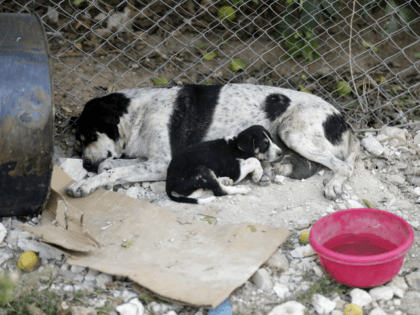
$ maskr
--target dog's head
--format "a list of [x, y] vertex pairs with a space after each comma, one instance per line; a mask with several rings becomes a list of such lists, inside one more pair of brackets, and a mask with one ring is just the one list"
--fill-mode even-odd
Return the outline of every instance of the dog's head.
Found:
[[76, 145], [82, 148], [83, 166], [86, 170], [96, 172], [100, 163], [109, 158], [119, 158], [123, 154], [118, 125], [120, 124], [120, 118], [126, 111], [126, 106], [122, 110], [121, 105], [121, 101], [129, 101], [122, 94], [114, 93], [100, 98], [96, 98], [86, 103], [83, 111], [80, 117], [74, 123], [76, 127]]
[[252, 157], [256, 157], [258, 160], [272, 162], [280, 158], [282, 151], [278, 146], [274, 143], [270, 133], [262, 126], [258, 125], [254, 125], [246, 129], [238, 134], [237, 141], [237, 148], [246, 153]]

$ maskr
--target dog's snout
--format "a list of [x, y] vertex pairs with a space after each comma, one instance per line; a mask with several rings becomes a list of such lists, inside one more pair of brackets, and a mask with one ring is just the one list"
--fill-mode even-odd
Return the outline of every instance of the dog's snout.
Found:
[[91, 163], [93, 162], [89, 159], [84, 159], [83, 162], [83, 166], [87, 171], [92, 172], [97, 172], [98, 166], [97, 164]]
[[91, 160], [87, 159], [85, 160], [84, 160], [83, 164], [84, 162], [84, 166], [91, 166], [92, 163]]

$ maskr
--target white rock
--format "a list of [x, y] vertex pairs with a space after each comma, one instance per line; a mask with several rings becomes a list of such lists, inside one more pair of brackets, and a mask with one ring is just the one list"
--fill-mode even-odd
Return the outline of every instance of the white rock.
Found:
[[10, 259], [13, 258], [13, 255], [10, 254], [2, 251], [0, 251], [0, 266], [5, 262]]
[[276, 283], [273, 288], [274, 291], [280, 299], [284, 299], [289, 291], [288, 287], [284, 284], [278, 283]]
[[3, 224], [1, 222], [0, 224], [0, 245], [3, 242], [6, 237], [7, 233], [7, 231]]
[[253, 283], [257, 286], [258, 289], [265, 290], [269, 290], [274, 287], [273, 286], [270, 275], [266, 269], [262, 268], [261, 268], [255, 272], [251, 279]]
[[[391, 282], [388, 283], [388, 285], [394, 289], [394, 295], [395, 293], [395, 288], [397, 288], [404, 292], [408, 290], [408, 286], [404, 278], [404, 277], [397, 276], [393, 278]], [[397, 293], [396, 295], [398, 296]]]
[[323, 268], [317, 265], [314, 265], [312, 269], [314, 270], [315, 274], [318, 278], [321, 278], [322, 277], [324, 273], [323, 272]]
[[74, 315], [96, 315], [97, 313], [97, 312], [94, 307], [89, 307], [73, 306], [71, 310], [71, 314]]
[[174, 311], [172, 310], [168, 312], [164, 315], [176, 315], [178, 314]]
[[333, 310], [331, 314], [332, 315], [344, 315], [344, 313], [342, 311], [338, 310]]
[[290, 301], [275, 307], [268, 315], [304, 315], [306, 307], [300, 303], [299, 303], [295, 301]]
[[410, 223], [413, 228], [417, 230], [419, 230], [420, 226], [420, 222], [418, 221], [411, 221]]
[[42, 259], [56, 259], [61, 260], [62, 254], [60, 251], [53, 247], [44, 243], [41, 243], [37, 241], [24, 239], [19, 239], [18, 244], [17, 246], [24, 251], [33, 251], [37, 253], [39, 253], [39, 257]]
[[123, 290], [121, 296], [124, 300], [124, 302], [127, 302], [133, 298], [138, 296], [138, 294], [127, 290]]
[[420, 291], [420, 271], [416, 271], [411, 273], [405, 277], [409, 285], [414, 289], [418, 291]]
[[316, 253], [308, 243], [306, 246], [301, 246], [296, 248], [289, 253], [293, 256], [292, 257], [298, 258], [309, 257], [309, 256], [316, 255]]
[[280, 175], [276, 175], [274, 181], [277, 184], [284, 184], [285, 180], [285, 176]]
[[389, 286], [383, 286], [381, 287], [376, 287], [370, 290], [369, 293], [374, 300], [383, 300], [387, 301], [392, 299], [394, 293], [392, 288]]
[[387, 313], [383, 310], [380, 308], [378, 307], [370, 311], [369, 315], [387, 315]]
[[140, 191], [140, 188], [136, 187], [132, 187], [128, 188], [125, 192], [125, 195], [135, 199], [137, 199], [137, 197]]
[[376, 139], [372, 137], [370, 137], [362, 139], [361, 143], [366, 150], [370, 153], [375, 156], [379, 156], [380, 155], [384, 152], [384, 148], [380, 142]]
[[286, 256], [287, 255], [282, 254], [277, 251], [263, 264], [274, 270], [282, 271], [286, 271], [289, 267], [289, 262]]
[[52, 7], [48, 6], [47, 15], [50, 21], [54, 23], [57, 23], [59, 18], [59, 14], [57, 10], [56, 10]]
[[331, 313], [334, 309], [336, 305], [336, 302], [332, 301], [325, 297], [319, 294], [314, 294], [311, 304], [314, 306], [316, 312], [321, 315]]
[[153, 192], [153, 193], [158, 194], [164, 193], [166, 190], [166, 182], [164, 181], [160, 181], [158, 182], [154, 182], [150, 184], [150, 187]]
[[121, 315], [143, 315], [144, 313], [144, 307], [140, 301], [136, 298], [131, 300], [127, 303], [117, 306], [116, 309], [120, 314]]
[[70, 269], [72, 273], [73, 272], [74, 273], [79, 274], [86, 270], [86, 268], [81, 266], [72, 265]]
[[18, 240], [23, 239], [33, 239], [33, 234], [30, 233], [26, 231], [22, 231], [18, 229], [14, 230], [9, 231], [5, 241], [10, 244], [17, 246]]
[[97, 286], [103, 289], [106, 289], [105, 283], [112, 282], [112, 275], [102, 273], [96, 277]]
[[401, 185], [405, 183], [405, 178], [402, 177], [398, 175], [386, 175], [386, 180], [392, 184]]
[[63, 291], [69, 292], [73, 292], [74, 290], [73, 285], [66, 285], [63, 287]]
[[310, 225], [310, 221], [307, 219], [301, 219], [303, 220], [298, 220], [295, 225], [295, 229], [300, 230], [308, 228]]
[[352, 299], [351, 303], [355, 304], [360, 307], [363, 307], [367, 305], [372, 302], [372, 297], [365, 291], [361, 289], [356, 289], [358, 288], [354, 289], [350, 292], [350, 297], [351, 295]]
[[88, 273], [86, 274], [85, 279], [87, 281], [94, 281], [99, 274], [100, 272], [96, 270], [92, 269], [89, 269]]
[[83, 179], [88, 174], [87, 170], [83, 168], [83, 163], [82, 159], [81, 159], [60, 158], [61, 165], [60, 166], [61, 169], [74, 180], [77, 181]]
[[[388, 136], [398, 136], [405, 140], [406, 140], [406, 134], [404, 130], [396, 127], [386, 127], [380, 131], [380, 135], [381, 134]], [[389, 145], [395, 147], [399, 145], [404, 145], [405, 143], [397, 139], [392, 139], [389, 141]]]
[[350, 199], [348, 200], [345, 201], [345, 202], [348, 208], [351, 209], [365, 208], [367, 207], [360, 204], [360, 203], [354, 200]]

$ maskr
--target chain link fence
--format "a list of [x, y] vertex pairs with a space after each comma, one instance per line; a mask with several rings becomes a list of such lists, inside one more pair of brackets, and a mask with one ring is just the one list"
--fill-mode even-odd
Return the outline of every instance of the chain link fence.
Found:
[[0, 0], [0, 12], [36, 12], [42, 19], [46, 30], [51, 56], [55, 89], [54, 96], [56, 111], [56, 134], [62, 136], [69, 128], [68, 119], [81, 113], [84, 103], [92, 98], [118, 89], [181, 85], [190, 83], [205, 84], [251, 83], [296, 89], [317, 95], [335, 105], [356, 128], [403, 124], [419, 119], [420, 113], [420, 1], [372, 0], [341, 1], [335, 0], [127, 0]]

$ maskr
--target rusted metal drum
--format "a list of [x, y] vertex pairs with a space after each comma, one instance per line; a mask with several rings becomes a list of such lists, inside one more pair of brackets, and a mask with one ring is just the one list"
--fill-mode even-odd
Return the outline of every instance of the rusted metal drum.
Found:
[[53, 135], [53, 98], [52, 79], [46, 38], [42, 22], [36, 14], [24, 14], [0, 13], [0, 217], [34, 215], [40, 212], [48, 197], [52, 173]]

